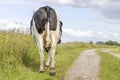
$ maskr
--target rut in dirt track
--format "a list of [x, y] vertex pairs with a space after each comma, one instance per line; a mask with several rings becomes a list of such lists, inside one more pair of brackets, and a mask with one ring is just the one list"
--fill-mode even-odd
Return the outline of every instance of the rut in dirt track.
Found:
[[116, 53], [114, 53], [110, 50], [112, 49], [104, 49], [106, 50], [102, 50], [102, 51], [107, 53], [115, 57], [120, 59], [120, 54]]
[[99, 68], [100, 58], [97, 54], [94, 49], [90, 50], [87, 50], [81, 53], [77, 60], [76, 60], [68, 71], [64, 79], [65, 80], [99, 80], [98, 77]]

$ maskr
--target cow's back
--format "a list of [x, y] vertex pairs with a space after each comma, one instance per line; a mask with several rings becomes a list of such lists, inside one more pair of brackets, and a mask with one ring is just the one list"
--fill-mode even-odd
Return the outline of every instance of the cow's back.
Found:
[[42, 7], [35, 11], [34, 16], [33, 14], [33, 18], [35, 22], [35, 26], [39, 34], [43, 33], [44, 30], [45, 32], [45, 27], [47, 22], [49, 21], [49, 25], [50, 23], [49, 28], [50, 30], [54, 30], [55, 32], [57, 25], [57, 16], [55, 10], [48, 6], [44, 6], [46, 7]]

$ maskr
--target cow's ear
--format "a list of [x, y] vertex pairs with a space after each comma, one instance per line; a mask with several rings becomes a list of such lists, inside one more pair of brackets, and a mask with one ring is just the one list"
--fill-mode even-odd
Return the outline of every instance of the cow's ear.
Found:
[[63, 24], [62, 21], [60, 21], [60, 25], [62, 28]]
[[60, 30], [62, 33], [62, 25], [63, 25], [62, 21], [60, 21]]

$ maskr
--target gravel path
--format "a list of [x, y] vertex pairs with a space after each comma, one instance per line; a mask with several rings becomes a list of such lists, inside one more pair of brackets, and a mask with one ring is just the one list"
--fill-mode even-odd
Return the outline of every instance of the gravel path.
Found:
[[104, 49], [106, 50], [102, 50], [102, 51], [110, 54], [114, 56], [115, 57], [116, 57], [120, 59], [120, 54], [117, 54], [116, 52], [116, 54], [110, 51], [110, 49]]
[[100, 57], [96, 54], [94, 49], [90, 50], [87, 50], [81, 53], [81, 54], [71, 67], [68, 71], [64, 79], [65, 80], [98, 80], [98, 76], [97, 76], [99, 69]]

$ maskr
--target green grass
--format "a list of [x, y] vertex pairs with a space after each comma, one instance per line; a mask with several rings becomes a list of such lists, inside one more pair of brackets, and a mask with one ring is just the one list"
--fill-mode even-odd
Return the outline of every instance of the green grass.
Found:
[[[30, 35], [25, 35], [17, 33], [10, 33], [0, 32], [0, 80], [55, 80], [62, 79], [64, 77], [67, 70], [71, 65], [76, 58], [77, 58], [81, 51], [92, 48], [98, 47], [99, 46], [92, 45], [85, 43], [81, 42], [69, 43], [59, 44], [57, 47], [56, 56], [55, 54], [56, 68], [56, 73], [57, 73], [55, 77], [53, 77], [49, 76], [49, 69], [44, 71], [46, 72], [42, 74], [40, 73], [39, 72], [39, 57], [38, 50], [34, 41]], [[47, 56], [47, 54], [45, 52], [45, 59]], [[46, 61], [46, 59], [44, 60]]]
[[[68, 69], [74, 61], [83, 50], [94, 48], [102, 49], [105, 48], [116, 48], [116, 46], [97, 45], [85, 43], [83, 42], [63, 43], [58, 45], [57, 48], [55, 56], [56, 66], [56, 76], [54, 77], [49, 76], [49, 71], [51, 70], [47, 69], [46, 68], [45, 73], [39, 73], [39, 56], [37, 47], [33, 39], [30, 35], [25, 35], [17, 33], [10, 33], [0, 32], [0, 80], [54, 80], [63, 79]], [[112, 76], [118, 76], [118, 75], [120, 76], [118, 73], [120, 68], [116, 65], [120, 66], [119, 64], [120, 64], [118, 60], [115, 57], [115, 61], [114, 59], [113, 61], [114, 57], [111, 56], [103, 53], [101, 54], [100, 54], [102, 58], [102, 62], [106, 62], [100, 64], [105, 64], [101, 69], [104, 77], [100, 80], [111, 80], [109, 79], [117, 80], [117, 78], [115, 79], [111, 77], [109, 78], [109, 72], [112, 73]], [[44, 62], [45, 62], [47, 57], [47, 53], [45, 51], [45, 58]], [[113, 66], [116, 66], [116, 67], [112, 67], [112, 62], [113, 63], [114, 63]], [[108, 79], [104, 78], [106, 75], [108, 78]], [[112, 70], [107, 70], [107, 69], [111, 69]], [[116, 70], [118, 71], [116, 74]], [[115, 62], [113, 62], [114, 60]], [[112, 72], [113, 70], [113, 74]], [[102, 76], [101, 74], [100, 76]], [[114, 74], [115, 72], [115, 75]]]
[[120, 54], [120, 47], [115, 47], [117, 48], [114, 48], [111, 50], [113, 53]]
[[100, 80], [120, 80], [120, 59], [116, 58], [113, 56], [109, 54], [102, 52], [100, 50], [96, 52], [100, 53], [99, 54], [101, 58], [100, 67], [100, 71], [99, 76]]

